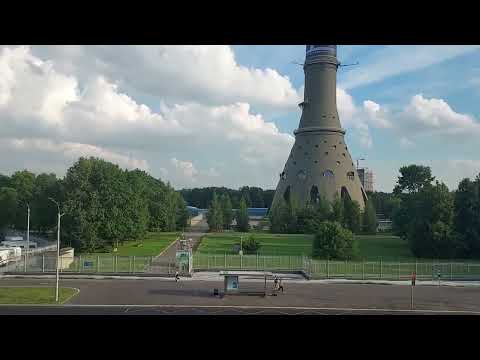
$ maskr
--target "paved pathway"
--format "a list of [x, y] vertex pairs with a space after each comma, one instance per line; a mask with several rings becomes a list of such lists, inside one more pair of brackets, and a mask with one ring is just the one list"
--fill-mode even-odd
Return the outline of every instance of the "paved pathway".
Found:
[[[160, 274], [165, 273], [172, 274], [175, 272], [176, 260], [176, 252], [179, 245], [179, 241], [178, 240], [174, 242], [158, 256], [154, 259], [150, 268], [147, 272], [150, 273], [156, 273]], [[188, 232], [184, 233], [186, 239], [191, 239], [191, 244], [194, 250], [195, 249], [201, 238], [208, 230], [208, 225], [203, 217], [197, 217], [195, 224], [188, 229]]]

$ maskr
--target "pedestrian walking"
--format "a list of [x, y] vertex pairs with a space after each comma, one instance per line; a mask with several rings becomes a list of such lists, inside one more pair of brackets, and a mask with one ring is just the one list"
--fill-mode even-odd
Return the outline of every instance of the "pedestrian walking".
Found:
[[283, 286], [282, 279], [280, 279], [279, 282], [279, 291], [280, 289], [282, 293], [284, 292], [284, 288]]
[[278, 279], [276, 275], [274, 278], [274, 290], [278, 290]]
[[179, 273], [180, 272], [176, 271], [175, 276], [175, 280], [177, 283], [180, 279]]

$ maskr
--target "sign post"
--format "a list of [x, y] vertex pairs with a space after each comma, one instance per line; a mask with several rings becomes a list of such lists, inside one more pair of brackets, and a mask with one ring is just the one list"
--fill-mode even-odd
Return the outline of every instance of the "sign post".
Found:
[[414, 308], [413, 291], [413, 289], [416, 284], [416, 272], [414, 272], [412, 273], [411, 282], [411, 310], [415, 309]]

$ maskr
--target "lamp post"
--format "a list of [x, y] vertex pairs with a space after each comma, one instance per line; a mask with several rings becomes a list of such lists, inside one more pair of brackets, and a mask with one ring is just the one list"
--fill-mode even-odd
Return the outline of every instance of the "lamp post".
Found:
[[48, 199], [50, 200], [57, 205], [58, 213], [57, 235], [57, 249], [56, 270], [56, 284], [55, 301], [58, 302], [59, 298], [59, 270], [60, 240], [60, 220], [64, 213], [62, 215], [60, 212], [60, 206], [58, 202], [51, 198]]
[[28, 257], [28, 253], [30, 248], [29, 241], [29, 236], [30, 212], [30, 208], [28, 203], [26, 204], [27, 208], [27, 242], [25, 254], [25, 261], [24, 272], [27, 272]]

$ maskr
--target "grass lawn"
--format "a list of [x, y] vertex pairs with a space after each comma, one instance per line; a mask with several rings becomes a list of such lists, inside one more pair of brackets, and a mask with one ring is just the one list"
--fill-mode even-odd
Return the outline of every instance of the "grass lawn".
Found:
[[151, 233], [148, 233], [142, 241], [128, 241], [118, 247], [117, 252], [103, 253], [81, 254], [82, 256], [87, 255], [110, 256], [114, 255], [119, 256], [155, 256], [161, 253], [166, 248], [179, 236], [179, 232], [155, 232]]
[[[356, 237], [359, 243], [359, 258], [367, 260], [377, 260], [381, 259], [387, 261], [410, 260], [414, 258], [406, 242], [398, 237], [391, 235], [357, 235]], [[313, 236], [300, 234], [285, 234], [255, 233], [254, 235], [260, 242], [262, 246], [259, 251], [259, 255], [291, 255], [289, 256], [302, 255], [311, 256]], [[242, 233], [235, 232], [231, 233], [221, 233], [209, 234], [204, 237], [197, 251], [200, 254], [234, 254], [233, 249], [233, 245], [240, 241], [240, 236], [244, 236], [244, 240], [248, 238], [249, 233]]]
[[381, 259], [384, 261], [400, 261], [411, 260], [415, 258], [411, 252], [406, 241], [396, 236], [390, 235], [382, 235], [379, 234], [375, 235], [356, 235], [359, 246], [359, 258], [367, 260], [377, 260]]
[[[0, 287], [0, 304], [55, 304], [55, 287]], [[63, 303], [77, 293], [77, 290], [72, 288], [59, 288], [59, 303]]]
[[[259, 255], [289, 255], [293, 256], [298, 255], [311, 255], [312, 235], [294, 234], [282, 234], [260, 233], [254, 233], [255, 238], [261, 243], [261, 247], [259, 251]], [[234, 244], [239, 243], [242, 235], [244, 240], [248, 240], [249, 233], [231, 232], [233, 233], [223, 233], [209, 234], [203, 238], [196, 252], [200, 254], [214, 254], [219, 255], [230, 254], [234, 255], [233, 248]]]
[[[75, 260], [65, 272], [71, 271], [76, 272], [133, 272], [144, 272], [146, 267], [150, 263], [150, 259], [158, 255], [170, 245], [180, 234], [177, 232], [156, 232], [147, 234], [143, 241], [132, 241], [126, 242], [118, 247], [117, 252], [101, 253], [78, 254]], [[135, 256], [135, 260], [133, 260], [132, 256]], [[88, 262], [88, 266], [84, 265]], [[115, 261], [115, 256], [118, 257]]]

